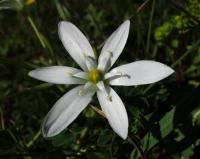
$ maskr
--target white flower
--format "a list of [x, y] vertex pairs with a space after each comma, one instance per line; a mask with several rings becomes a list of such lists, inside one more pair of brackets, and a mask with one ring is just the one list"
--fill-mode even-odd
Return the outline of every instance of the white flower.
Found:
[[130, 21], [126, 20], [123, 24], [121, 24], [113, 34], [107, 39], [98, 59], [96, 58], [92, 48], [87, 39], [79, 29], [70, 22], [60, 22], [58, 26], [59, 34], [61, 40], [66, 50], [82, 69], [83, 70], [65, 66], [55, 66], [39, 68], [29, 72], [29, 76], [30, 76], [36, 79], [55, 84], [81, 84], [68, 92], [57, 101], [44, 119], [42, 129], [44, 137], [51, 137], [57, 135], [67, 127], [92, 100], [92, 96], [96, 93], [101, 107], [106, 116], [111, 127], [118, 135], [124, 139], [127, 139], [128, 129], [128, 119], [126, 110], [122, 101], [115, 91], [109, 85], [115, 86], [119, 85], [124, 86], [133, 86], [154, 83], [170, 75], [174, 72], [170, 67], [158, 62], [146, 60], [137, 61], [114, 68], [110, 70], [110, 69], [121, 53], [127, 40], [130, 25]]

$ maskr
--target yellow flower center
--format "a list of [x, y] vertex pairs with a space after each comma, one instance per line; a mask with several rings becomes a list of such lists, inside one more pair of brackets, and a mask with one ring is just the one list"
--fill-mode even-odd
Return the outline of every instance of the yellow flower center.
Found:
[[88, 74], [88, 78], [91, 82], [96, 83], [100, 81], [101, 79], [102, 81], [103, 74], [101, 70], [97, 69], [94, 69], [90, 70]]

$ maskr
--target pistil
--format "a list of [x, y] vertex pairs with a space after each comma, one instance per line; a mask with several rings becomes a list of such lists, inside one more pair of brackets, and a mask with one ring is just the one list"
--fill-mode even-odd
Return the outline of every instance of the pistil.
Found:
[[96, 69], [91, 69], [88, 74], [88, 80], [92, 82], [92, 83], [96, 83], [95, 84], [102, 80], [103, 76], [103, 74], [101, 70], [94, 68]]

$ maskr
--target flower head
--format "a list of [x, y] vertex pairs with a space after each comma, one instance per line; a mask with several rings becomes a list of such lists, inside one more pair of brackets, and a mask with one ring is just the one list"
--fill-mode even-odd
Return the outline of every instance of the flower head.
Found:
[[117, 85], [126, 86], [133, 86], [154, 83], [170, 75], [174, 72], [171, 68], [161, 63], [155, 61], [143, 60], [130, 63], [111, 69], [111, 68], [121, 53], [127, 40], [131, 21], [127, 20], [119, 26], [106, 41], [101, 51], [99, 58], [97, 59], [89, 42], [80, 30], [70, 22], [60, 22], [58, 26], [59, 36], [66, 50], [82, 69], [83, 70], [65, 66], [55, 66], [39, 68], [29, 72], [29, 75], [34, 78], [47, 82], [57, 84], [81, 84], [68, 92], [57, 101], [46, 116], [43, 123], [42, 129], [44, 137], [51, 137], [57, 135], [67, 127], [92, 100], [92, 96], [96, 93], [101, 107], [111, 127], [118, 135], [124, 139], [126, 139], [128, 132], [128, 119], [126, 110], [122, 101], [115, 91], [109, 86], [119, 86]]

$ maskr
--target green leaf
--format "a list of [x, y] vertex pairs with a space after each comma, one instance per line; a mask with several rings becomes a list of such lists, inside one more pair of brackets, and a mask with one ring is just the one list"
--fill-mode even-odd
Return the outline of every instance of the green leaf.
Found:
[[154, 137], [151, 132], [150, 132], [146, 134], [142, 140], [143, 145], [143, 149], [149, 150], [150, 149], [160, 141]]
[[[173, 121], [175, 109], [174, 107], [171, 111], [167, 112], [163, 118], [161, 118], [161, 120], [159, 122], [161, 137], [162, 139], [166, 137], [167, 135], [173, 131]], [[159, 139], [154, 136], [151, 131], [147, 133], [142, 140], [143, 146], [143, 148], [148, 150], [150, 149], [159, 142]]]
[[65, 146], [66, 147], [70, 146], [73, 142], [74, 143], [76, 137], [72, 134], [61, 134], [57, 136], [52, 139], [52, 144], [57, 147]]
[[175, 109], [172, 109], [172, 110], [165, 114], [165, 116], [159, 121], [161, 136], [163, 138], [167, 136], [173, 129], [173, 121]]
[[43, 48], [46, 48], [45, 41], [44, 43], [44, 38], [43, 38], [41, 33], [39, 31], [34, 22], [30, 16], [28, 16], [28, 20], [35, 33], [41, 44]]

